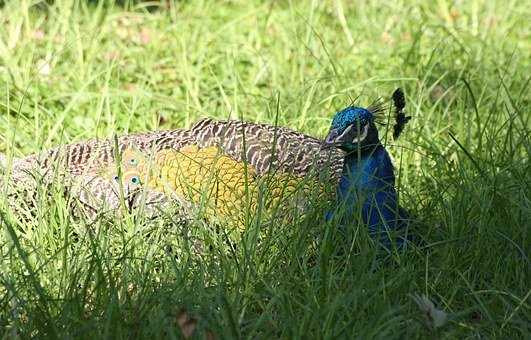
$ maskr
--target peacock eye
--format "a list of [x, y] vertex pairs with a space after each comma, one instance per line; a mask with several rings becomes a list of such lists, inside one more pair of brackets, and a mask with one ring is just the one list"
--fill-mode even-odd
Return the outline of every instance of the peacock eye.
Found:
[[133, 176], [131, 179], [131, 181], [133, 184], [137, 184], [141, 182], [140, 181], [138, 177], [139, 176]]
[[129, 160], [129, 164], [132, 165], [136, 165], [137, 164], [137, 160], [133, 158]]
[[118, 181], [119, 180], [119, 176], [117, 175], [115, 175], [114, 178], [115, 181]]

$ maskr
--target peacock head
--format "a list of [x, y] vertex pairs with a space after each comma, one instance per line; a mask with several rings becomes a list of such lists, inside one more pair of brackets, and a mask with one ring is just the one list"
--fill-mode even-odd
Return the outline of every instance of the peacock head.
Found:
[[366, 108], [351, 106], [337, 112], [334, 117], [328, 134], [325, 140], [326, 145], [338, 147], [348, 152], [352, 152], [356, 150], [366, 151], [371, 150], [379, 144], [378, 131], [375, 124], [376, 115], [382, 110], [378, 106]]

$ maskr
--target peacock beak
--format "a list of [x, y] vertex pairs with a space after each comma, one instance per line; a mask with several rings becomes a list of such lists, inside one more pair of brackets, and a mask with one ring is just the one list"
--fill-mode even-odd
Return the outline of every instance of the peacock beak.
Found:
[[369, 125], [367, 124], [358, 132], [354, 125], [351, 125], [342, 131], [340, 131], [337, 129], [331, 129], [323, 144], [329, 146], [338, 146], [363, 142], [368, 135]]
[[338, 138], [340, 134], [338, 129], [331, 129], [325, 139], [323, 144], [328, 145], [330, 146], [335, 144], [336, 142], [337, 136]]

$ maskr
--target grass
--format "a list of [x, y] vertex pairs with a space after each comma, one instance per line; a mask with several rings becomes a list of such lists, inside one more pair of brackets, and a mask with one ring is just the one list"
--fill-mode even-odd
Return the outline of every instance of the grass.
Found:
[[[183, 310], [198, 322], [193, 337], [240, 338], [528, 338], [531, 333], [530, 223], [531, 217], [530, 68], [531, 46], [528, 5], [521, 1], [399, 1], [389, 2], [311, 1], [202, 1], [173, 3], [162, 10], [139, 3], [113, 4], [81, 1], [12, 1], [1, 5], [0, 14], [0, 151], [17, 157], [68, 142], [156, 129], [186, 127], [201, 117], [232, 118], [275, 123], [276, 101], [280, 98], [279, 124], [317, 136], [325, 136], [332, 114], [356, 98], [363, 106], [401, 86], [406, 91], [408, 113], [414, 116], [398, 143], [385, 138], [398, 172], [401, 201], [420, 221], [425, 247], [382, 262], [361, 228], [344, 236], [324, 221], [320, 210], [287, 224], [278, 221], [272, 228], [253, 224], [240, 243], [232, 246], [222, 236], [198, 222], [187, 232], [163, 220], [145, 225], [129, 219], [96, 222], [96, 233], [86, 233], [87, 223], [69, 217], [64, 199], [42, 204], [33, 220], [18, 222], [3, 208], [0, 241], [0, 333], [3, 338], [117, 338], [180, 337], [184, 333], [177, 320]], [[450, 318], [442, 327], [430, 327], [413, 298], [413, 294], [426, 295]], [[208, 246], [198, 253], [183, 232], [200, 237]], [[261, 226], [266, 236], [256, 236]]]

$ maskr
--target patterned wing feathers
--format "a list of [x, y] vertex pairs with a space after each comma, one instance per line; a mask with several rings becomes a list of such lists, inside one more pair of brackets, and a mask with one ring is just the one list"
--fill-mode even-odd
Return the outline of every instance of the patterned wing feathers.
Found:
[[[106, 205], [113, 209], [118, 207], [120, 188], [124, 189], [127, 197], [136, 197], [136, 192], [150, 192], [150, 202], [177, 196], [198, 205], [203, 204], [206, 196], [209, 202], [209, 215], [242, 218], [242, 206], [249, 204], [254, 210], [267, 177], [266, 192], [273, 198], [273, 202], [279, 202], [280, 198], [296, 191], [302, 177], [320, 174], [327, 171], [333, 179], [338, 180], [341, 174], [344, 154], [337, 149], [322, 149], [320, 140], [283, 127], [234, 121], [217, 121], [204, 118], [188, 130], [161, 131], [129, 135], [114, 139], [95, 139], [54, 148], [38, 155], [32, 155], [17, 161], [17, 167], [27, 169], [36, 168], [46, 178], [52, 178], [56, 168], [63, 169], [66, 174], [77, 179], [77, 184], [71, 188], [81, 202], [97, 211], [99, 205]], [[121, 178], [123, 182], [119, 185], [117, 178]], [[120, 162], [115, 158], [120, 154]], [[115, 150], [116, 143], [119, 150]]]
[[313, 137], [282, 127], [231, 120], [227, 121], [216, 121], [209, 119], [203, 119], [190, 129], [190, 134], [201, 147], [216, 145], [222, 148], [225, 153], [238, 160], [247, 162], [255, 168], [258, 173], [262, 175], [270, 171], [288, 172], [297, 176], [305, 176], [313, 170], [326, 168], [330, 169], [330, 175], [338, 179], [341, 174], [344, 156], [343, 152], [337, 149], [322, 149], [321, 141]]

